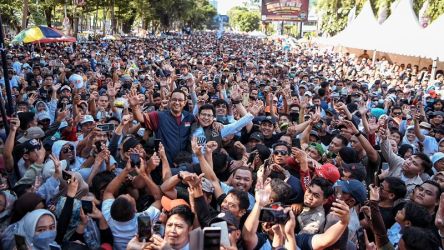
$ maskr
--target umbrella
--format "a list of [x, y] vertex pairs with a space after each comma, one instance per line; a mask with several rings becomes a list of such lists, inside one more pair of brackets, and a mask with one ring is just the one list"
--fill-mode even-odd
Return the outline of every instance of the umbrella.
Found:
[[111, 35], [107, 35], [102, 38], [100, 39], [105, 40], [119, 40], [119, 37]]
[[45, 26], [34, 26], [21, 31], [12, 41], [12, 43], [45, 43], [68, 42], [76, 42], [76, 39], [74, 37], [66, 36], [58, 30]]

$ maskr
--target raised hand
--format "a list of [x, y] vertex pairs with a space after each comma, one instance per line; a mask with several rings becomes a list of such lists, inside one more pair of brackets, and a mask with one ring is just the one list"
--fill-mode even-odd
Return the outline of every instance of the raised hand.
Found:
[[215, 151], [218, 147], [218, 143], [215, 141], [210, 141], [206, 143], [206, 149], [205, 147], [206, 153], [211, 153]]
[[339, 217], [340, 221], [345, 225], [348, 225], [350, 218], [350, 212], [349, 207], [344, 201], [340, 200], [337, 199], [334, 203], [333, 201], [333, 205], [331, 208], [331, 213]]
[[191, 141], [192, 150], [194, 154], [200, 156], [198, 155], [202, 155], [202, 146], [198, 144], [197, 137], [193, 137]]

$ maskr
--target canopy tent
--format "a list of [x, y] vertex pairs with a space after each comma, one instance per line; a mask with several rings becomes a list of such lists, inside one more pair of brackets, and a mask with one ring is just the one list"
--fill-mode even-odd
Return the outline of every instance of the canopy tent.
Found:
[[391, 14], [381, 26], [379, 31], [376, 49], [383, 52], [399, 54], [400, 55], [424, 57], [423, 53], [417, 48], [424, 44], [425, 44], [420, 35], [422, 31], [412, 5], [412, 0], [400, 0], [399, 3]]
[[21, 31], [12, 41], [12, 43], [45, 43], [68, 42], [76, 42], [76, 39], [74, 37], [66, 36], [61, 32], [53, 28], [45, 26], [34, 26]]
[[425, 29], [421, 28], [417, 17], [413, 9], [412, 0], [400, 0], [392, 5], [392, 13], [382, 25], [378, 25], [369, 1], [364, 4], [363, 8], [357, 17], [342, 31], [332, 38], [317, 38], [315, 42], [325, 45], [332, 45], [341, 50], [348, 49], [372, 50], [379, 55], [389, 56], [395, 58], [421, 58], [421, 64], [433, 64], [428, 60], [439, 58], [439, 61], [444, 62], [444, 38], [441, 34], [444, 29], [444, 15], [440, 17]]
[[442, 15], [439, 17], [425, 29], [422, 32], [420, 39], [427, 45], [425, 46], [418, 47], [423, 53], [424, 57], [434, 59], [439, 58], [439, 61], [444, 61], [444, 37], [443, 33], [444, 29], [444, 15]]
[[332, 38], [326, 41], [332, 45], [340, 45], [345, 47], [365, 49], [374, 50], [376, 46], [377, 35], [380, 27], [376, 19], [371, 6], [370, 1], [366, 1], [362, 9], [356, 18], [342, 31]]

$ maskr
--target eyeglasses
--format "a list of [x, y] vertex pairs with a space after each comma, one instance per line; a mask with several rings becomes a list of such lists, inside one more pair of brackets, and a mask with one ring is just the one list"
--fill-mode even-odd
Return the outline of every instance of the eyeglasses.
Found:
[[393, 115], [401, 115], [403, 113], [399, 112], [394, 112]]
[[208, 118], [212, 118], [213, 116], [213, 114], [201, 113], [200, 112], [199, 116], [203, 117], [206, 118], [204, 117]]
[[272, 153], [275, 155], [279, 155], [277, 154], [284, 155], [288, 155], [288, 151], [284, 150], [276, 150]]
[[69, 147], [63, 147], [62, 149], [62, 153], [68, 153], [69, 151], [73, 152], [74, 150], [74, 146], [72, 145], [67, 146]]
[[171, 102], [182, 102], [186, 100], [182, 99], [179, 99], [173, 98], [172, 97]]

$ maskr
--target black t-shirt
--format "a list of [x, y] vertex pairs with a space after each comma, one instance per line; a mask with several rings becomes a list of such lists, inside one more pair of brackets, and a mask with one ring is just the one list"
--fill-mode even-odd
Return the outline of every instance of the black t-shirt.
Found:
[[277, 134], [273, 134], [271, 138], [265, 138], [264, 137], [263, 142], [268, 148], [272, 148], [273, 144], [277, 143], [280, 138], [284, 133], [275, 133]]

